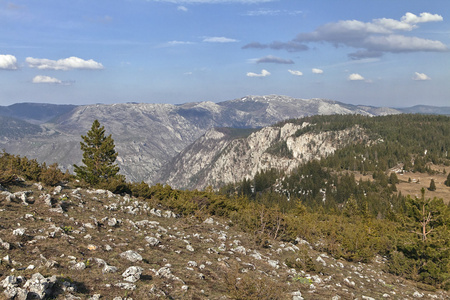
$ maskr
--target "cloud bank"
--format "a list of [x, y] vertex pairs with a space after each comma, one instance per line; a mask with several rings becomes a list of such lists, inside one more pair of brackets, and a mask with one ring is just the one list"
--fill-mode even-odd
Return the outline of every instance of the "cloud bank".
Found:
[[259, 73], [248, 72], [246, 75], [249, 77], [265, 77], [270, 75], [272, 74], [268, 71], [264, 69], [258, 74]]
[[357, 52], [348, 54], [351, 59], [359, 59], [371, 57], [381, 57], [385, 52], [395, 53], [425, 51], [440, 52], [449, 50], [441, 41], [427, 39], [411, 36], [407, 36], [395, 33], [399, 31], [411, 31], [418, 27], [418, 23], [434, 22], [444, 20], [441, 15], [426, 13], [420, 13], [420, 17], [411, 13], [407, 13], [399, 20], [383, 18], [379, 19], [374, 19], [370, 22], [363, 22], [356, 20], [347, 20], [330, 23], [320, 26], [314, 32], [305, 33], [301, 33], [293, 40], [298, 43], [319, 42], [327, 42], [337, 46], [346, 46], [359, 49]]
[[18, 69], [16, 56], [11, 55], [0, 55], [0, 69], [9, 70], [14, 70]]
[[97, 70], [104, 69], [103, 65], [91, 59], [89, 60], [84, 60], [80, 58], [76, 57], [71, 57], [63, 59], [55, 60], [34, 58], [30, 57], [26, 57], [26, 61], [29, 67], [44, 70], [67, 70], [76, 69]]
[[230, 38], [222, 37], [205, 37], [203, 40], [203, 42], [220, 43], [227, 43], [238, 42], [238, 40]]
[[267, 44], [263, 44], [258, 42], [254, 42], [247, 44], [242, 47], [242, 49], [249, 49], [253, 48], [260, 49], [268, 49], [266, 48], [277, 50], [285, 50], [289, 52], [294, 52], [305, 51], [309, 49], [309, 47], [303, 44], [294, 41], [286, 42], [274, 41], [274, 42]]
[[263, 57], [256, 60], [256, 63], [267, 63], [286, 64], [294, 64], [294, 61], [293, 61], [289, 59], [285, 59], [277, 57], [270, 55]]
[[320, 26], [311, 32], [301, 33], [296, 36], [293, 40], [286, 42], [275, 41], [271, 43], [265, 44], [257, 42], [253, 42], [243, 46], [243, 50], [248, 48], [285, 50], [291, 52], [304, 51], [309, 49], [307, 43], [330, 43], [337, 47], [345, 46], [357, 49], [356, 51], [347, 55], [352, 59], [359, 59], [380, 57], [385, 53], [399, 53], [424, 51], [431, 52], [443, 52], [449, 50], [447, 46], [440, 41], [411, 36], [406, 36], [399, 33], [412, 31], [417, 28], [419, 23], [438, 22], [444, 20], [441, 15], [424, 12], [418, 16], [412, 13], [408, 12], [399, 20], [384, 18], [374, 19], [370, 22], [364, 22], [357, 20], [342, 20], [337, 22], [329, 23]]
[[289, 15], [293, 16], [294, 15], [298, 15], [303, 13], [303, 11], [299, 10], [283, 10], [275, 9], [277, 10], [271, 9], [260, 9], [256, 10], [249, 11], [244, 15], [251, 16], [274, 16], [285, 15]]

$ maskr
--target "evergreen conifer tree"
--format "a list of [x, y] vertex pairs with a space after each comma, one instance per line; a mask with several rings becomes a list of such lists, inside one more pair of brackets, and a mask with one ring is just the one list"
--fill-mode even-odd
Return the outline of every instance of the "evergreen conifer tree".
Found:
[[449, 173], [445, 182], [443, 183], [447, 186], [450, 186], [450, 173]]
[[436, 189], [436, 187], [434, 179], [431, 179], [429, 188], [427, 188], [431, 191], [435, 191]]
[[83, 157], [82, 161], [85, 166], [80, 166], [74, 165], [74, 170], [78, 179], [83, 180], [92, 185], [97, 185], [101, 182], [107, 181], [117, 175], [119, 168], [115, 161], [118, 155], [115, 149], [114, 141], [110, 135], [106, 137], [104, 127], [100, 125], [99, 121], [95, 120], [92, 125], [91, 129], [87, 132], [86, 136], [81, 136], [84, 142], [80, 142], [81, 148], [83, 152]]

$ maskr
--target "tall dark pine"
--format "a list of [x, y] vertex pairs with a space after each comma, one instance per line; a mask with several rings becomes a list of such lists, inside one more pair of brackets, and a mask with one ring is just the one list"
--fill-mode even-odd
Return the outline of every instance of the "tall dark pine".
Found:
[[88, 131], [86, 136], [81, 136], [84, 142], [80, 142], [81, 148], [83, 152], [83, 157], [82, 161], [85, 166], [80, 166], [74, 165], [74, 170], [78, 179], [83, 180], [92, 185], [96, 185], [113, 177], [118, 173], [119, 168], [115, 161], [118, 155], [115, 149], [114, 141], [111, 136], [105, 136], [105, 131], [104, 127], [100, 125], [99, 121], [95, 119], [89, 132]]

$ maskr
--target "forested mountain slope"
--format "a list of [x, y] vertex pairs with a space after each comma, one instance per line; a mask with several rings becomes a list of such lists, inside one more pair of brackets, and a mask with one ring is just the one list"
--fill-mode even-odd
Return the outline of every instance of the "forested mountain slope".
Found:
[[350, 170], [373, 171], [376, 167], [384, 171], [400, 164], [407, 170], [413, 167], [421, 172], [425, 169], [424, 162], [436, 162], [445, 157], [450, 146], [449, 135], [450, 117], [414, 115], [403, 115], [376, 117], [335, 115], [337, 116], [315, 116], [286, 121], [254, 132], [245, 137], [231, 137], [224, 128], [211, 130], [175, 157], [165, 168], [159, 181], [168, 183], [179, 188], [204, 188], [209, 185], [217, 188], [222, 185], [252, 178], [258, 173], [274, 169], [288, 174], [300, 164], [311, 160], [327, 157], [327, 166], [339, 170]]

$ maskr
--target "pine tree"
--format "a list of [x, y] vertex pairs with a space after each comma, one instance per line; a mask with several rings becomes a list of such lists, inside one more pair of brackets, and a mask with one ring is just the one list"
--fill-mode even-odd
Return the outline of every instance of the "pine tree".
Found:
[[429, 188], [427, 188], [431, 191], [435, 191], [436, 189], [436, 187], [434, 179], [431, 179]]
[[89, 132], [88, 131], [86, 136], [81, 136], [84, 142], [80, 142], [81, 148], [83, 152], [83, 157], [82, 161], [85, 166], [80, 166], [74, 165], [74, 170], [78, 179], [83, 180], [91, 185], [95, 185], [109, 180], [117, 175], [119, 168], [115, 161], [118, 155], [115, 149], [114, 141], [111, 136], [105, 136], [105, 131], [104, 127], [100, 125], [99, 121], [95, 119]]
[[447, 179], [444, 183], [445, 185], [450, 187], [450, 172], [447, 177]]

